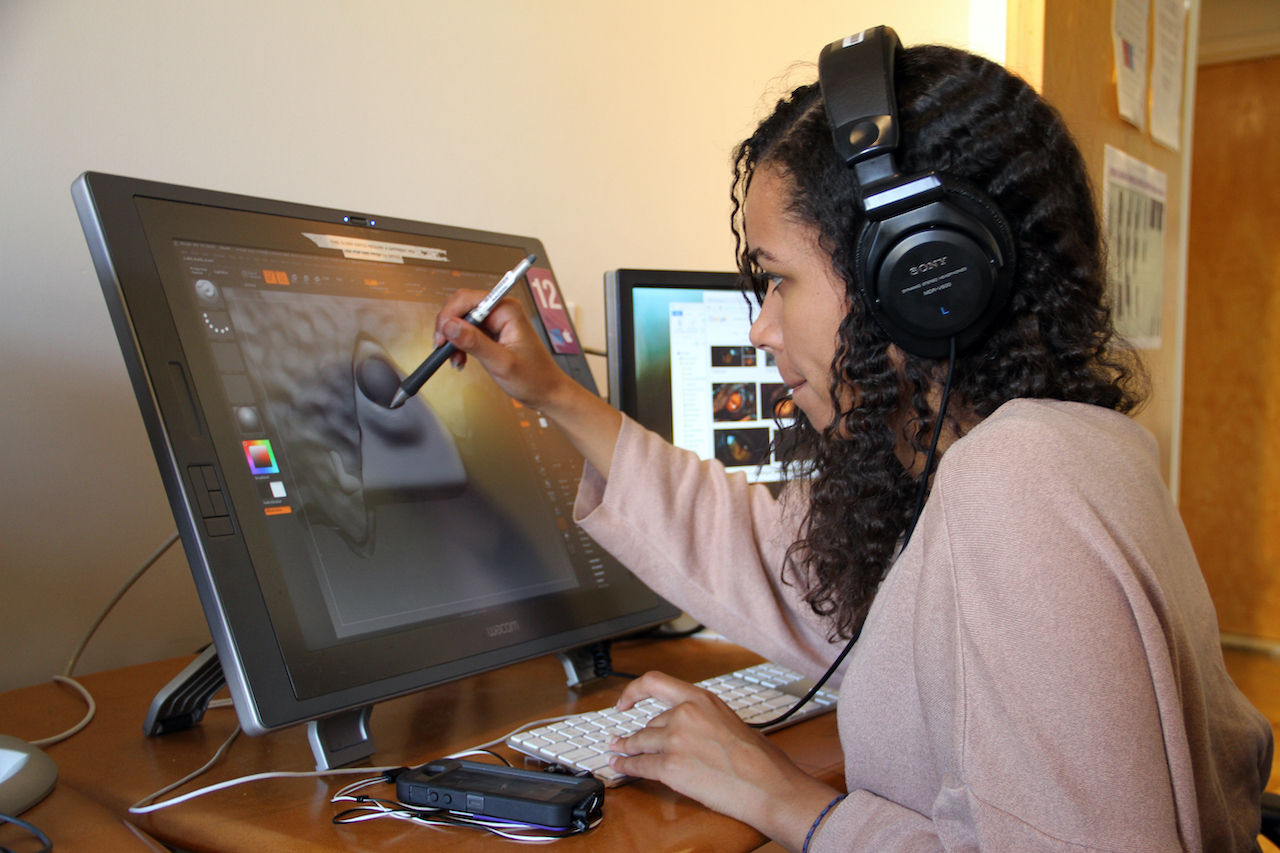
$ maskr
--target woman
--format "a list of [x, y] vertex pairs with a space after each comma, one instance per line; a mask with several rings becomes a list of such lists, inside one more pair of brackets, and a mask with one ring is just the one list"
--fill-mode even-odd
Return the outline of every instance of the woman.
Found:
[[[953, 358], [915, 356], [890, 340], [858, 292], [855, 241], [861, 222], [861, 185], [836, 153], [818, 85], [795, 89], [738, 149], [734, 190], [740, 268], [760, 301], [751, 341], [773, 355], [801, 414], [778, 441], [797, 478], [779, 499], [648, 434], [558, 371], [514, 302], [500, 304], [481, 332], [458, 320], [480, 296], [461, 292], [440, 313], [437, 338], [480, 360], [507, 392], [558, 422], [589, 462], [575, 511], [585, 528], [660, 593], [740, 644], [816, 677], [858, 635], [842, 673], [839, 714], [848, 796], [812, 778], [708, 693], [661, 674], [649, 673], [625, 688], [620, 708], [652, 695], [673, 707], [644, 730], [611, 744], [616, 769], [651, 778], [754, 826], [791, 850], [1250, 850], [1256, 843], [1259, 796], [1271, 763], [1271, 728], [1235, 689], [1224, 670], [1213, 609], [1182, 525], [1159, 475], [1155, 441], [1124, 415], [1140, 402], [1141, 373], [1113, 345], [1099, 227], [1082, 158], [1057, 114], [1020, 80], [982, 58], [940, 46], [901, 51], [896, 60], [900, 172], [936, 171], [980, 189], [1004, 213], [1015, 258], [1009, 302], [983, 337]], [[928, 453], [935, 422], [944, 408], [936, 454]], [[917, 513], [918, 485], [929, 497]]]

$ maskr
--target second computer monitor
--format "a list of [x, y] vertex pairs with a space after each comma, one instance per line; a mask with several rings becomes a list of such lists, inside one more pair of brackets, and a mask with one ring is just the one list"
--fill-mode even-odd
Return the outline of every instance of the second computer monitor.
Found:
[[753, 303], [741, 289], [737, 273], [619, 269], [605, 275], [610, 402], [621, 411], [678, 446], [695, 451], [704, 459], [717, 458], [730, 470], [742, 471], [752, 482], [777, 483], [782, 473], [770, 450], [778, 416], [789, 417], [793, 405], [771, 355], [751, 345], [749, 337]]

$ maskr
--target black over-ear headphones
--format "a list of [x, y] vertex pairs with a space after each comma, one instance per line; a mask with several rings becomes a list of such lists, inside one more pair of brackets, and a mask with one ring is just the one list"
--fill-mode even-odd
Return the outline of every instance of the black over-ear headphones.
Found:
[[871, 314], [895, 344], [908, 353], [931, 358], [947, 357], [952, 337], [960, 351], [978, 340], [1003, 308], [1010, 292], [1014, 263], [1014, 245], [1010, 231], [996, 205], [975, 188], [931, 171], [908, 176], [899, 174], [893, 156], [898, 144], [897, 102], [894, 86], [894, 62], [902, 43], [892, 28], [878, 27], [827, 45], [819, 57], [819, 80], [838, 155], [854, 170], [861, 188], [865, 220], [857, 241], [857, 286]]

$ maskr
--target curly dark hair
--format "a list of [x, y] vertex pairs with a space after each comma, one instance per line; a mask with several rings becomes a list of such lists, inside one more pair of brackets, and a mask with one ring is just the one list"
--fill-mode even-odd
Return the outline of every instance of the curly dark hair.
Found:
[[[1010, 304], [984, 338], [956, 358], [948, 423], [958, 434], [964, 431], [954, 412], [981, 420], [1013, 398], [1044, 398], [1082, 402], [1131, 413], [1143, 400], [1147, 377], [1132, 350], [1116, 337], [1106, 294], [1106, 259], [1093, 194], [1082, 156], [1059, 114], [1022, 80], [988, 59], [945, 46], [918, 46], [899, 51], [895, 69], [900, 129], [897, 165], [903, 175], [932, 170], [977, 187], [997, 204], [1009, 224], [1017, 252]], [[761, 302], [768, 283], [752, 261], [743, 223], [743, 205], [755, 171], [767, 166], [785, 178], [790, 191], [789, 212], [813, 228], [846, 287], [848, 311], [841, 323], [831, 371], [835, 419], [818, 431], [801, 412], [790, 425], [779, 425], [776, 449], [792, 475], [808, 482], [808, 504], [799, 539], [788, 551], [788, 573], [797, 573], [815, 613], [831, 619], [831, 639], [855, 634], [911, 523], [918, 485], [894, 453], [901, 434], [923, 455], [936, 415], [928, 393], [940, 386], [948, 362], [906, 354], [896, 365], [889, 355], [890, 339], [870, 317], [857, 291], [855, 245], [862, 222], [859, 182], [835, 152], [818, 84], [795, 88], [734, 152], [733, 224], [740, 271]]]

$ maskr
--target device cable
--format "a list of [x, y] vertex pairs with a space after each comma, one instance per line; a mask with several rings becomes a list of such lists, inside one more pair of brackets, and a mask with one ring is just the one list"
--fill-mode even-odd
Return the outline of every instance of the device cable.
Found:
[[114, 607], [136, 582], [180, 537], [176, 530], [124, 583], [109, 602], [107, 602], [86, 632], [80, 643], [72, 654], [63, 673], [67, 678], [71, 677], [77, 663], [92, 637]]
[[556, 828], [498, 820], [491, 820], [475, 816], [409, 805], [396, 800], [387, 800], [369, 797], [356, 797], [350, 800], [358, 804], [334, 816], [331, 822], [340, 826], [378, 819], [390, 818], [430, 827], [466, 827], [480, 829], [508, 840], [526, 843], [547, 843], [583, 833], [598, 826], [604, 818], [598, 811], [592, 819], [575, 819], [574, 824], [563, 830]]
[[[331, 798], [331, 803], [354, 803], [353, 807], [338, 813], [331, 820], [336, 825], [345, 825], [386, 818], [390, 818], [432, 827], [465, 827], [483, 830], [509, 840], [530, 843], [545, 843], [580, 834], [598, 826], [603, 819], [603, 796], [593, 797], [574, 813], [572, 822], [566, 827], [545, 826], [407, 803], [400, 800], [375, 797], [356, 793], [366, 788], [381, 784], [395, 784], [400, 774], [410, 769], [402, 767], [387, 770], [378, 775], [356, 781], [337, 791]], [[473, 754], [476, 749], [453, 754], [447, 758]], [[521, 726], [515, 733], [537, 723]]]
[[161, 797], [205, 773], [223, 757], [241, 732], [237, 724], [231, 734], [210, 759], [201, 767], [179, 780], [151, 794], [129, 807], [130, 814], [146, 814], [176, 805], [204, 795], [254, 781], [282, 778], [316, 778], [333, 775], [366, 774], [372, 772], [383, 773], [400, 769], [392, 766], [380, 767], [341, 768], [312, 771], [271, 771], [235, 778], [204, 787], [160, 802], [155, 802]]
[[[948, 366], [938, 413], [920, 482], [911, 520], [908, 526], [898, 554], [904, 553], [922, 514], [937, 448], [945, 420], [950, 397], [956, 359], [956, 338], [950, 337]], [[782, 715], [766, 722], [748, 723], [751, 728], [761, 729], [773, 727], [788, 719], [798, 711], [818, 693], [843, 662], [860, 637], [863, 625], [859, 625], [850, 639], [825, 672], [805, 695]]]
[[53, 681], [67, 685], [79, 692], [87, 705], [87, 711], [84, 717], [73, 727], [57, 735], [30, 742], [36, 748], [43, 748], [55, 744], [72, 736], [86, 727], [96, 714], [96, 704], [87, 689], [72, 677], [74, 670], [87, 645], [109, 613], [134, 584], [179, 538], [179, 534], [174, 532], [124, 583], [112, 598], [101, 610], [70, 657], [62, 673], [51, 677]]
[[[49, 836], [33, 825], [25, 821], [12, 816], [0, 813], [0, 823], [11, 823], [34, 835], [39, 842], [44, 845], [37, 853], [49, 853], [53, 848], [53, 844]], [[0, 853], [16, 853], [10, 847], [0, 846]]]
[[[401, 766], [342, 768], [319, 771], [274, 771], [239, 777], [199, 789], [162, 802], [156, 802], [160, 798], [204, 774], [224, 756], [241, 731], [237, 724], [231, 734], [215, 753], [203, 766], [184, 777], [147, 796], [129, 808], [130, 813], [145, 814], [175, 805], [217, 791], [249, 782], [273, 778], [299, 778], [366, 773], [377, 773], [382, 774], [369, 780], [363, 780], [339, 791], [335, 797], [346, 793], [365, 784], [374, 784], [379, 781], [394, 781], [394, 775], [388, 775], [407, 769]], [[500, 738], [451, 754], [446, 758], [455, 758], [483, 753], [502, 758], [488, 751], [490, 747], [501, 744], [509, 737], [527, 729], [568, 719], [578, 715], [568, 714], [525, 723]]]
[[639, 677], [637, 675], [614, 670], [612, 664], [611, 650], [612, 640], [603, 640], [583, 646], [592, 657], [593, 665], [593, 673], [597, 678], [616, 677], [633, 680]]

